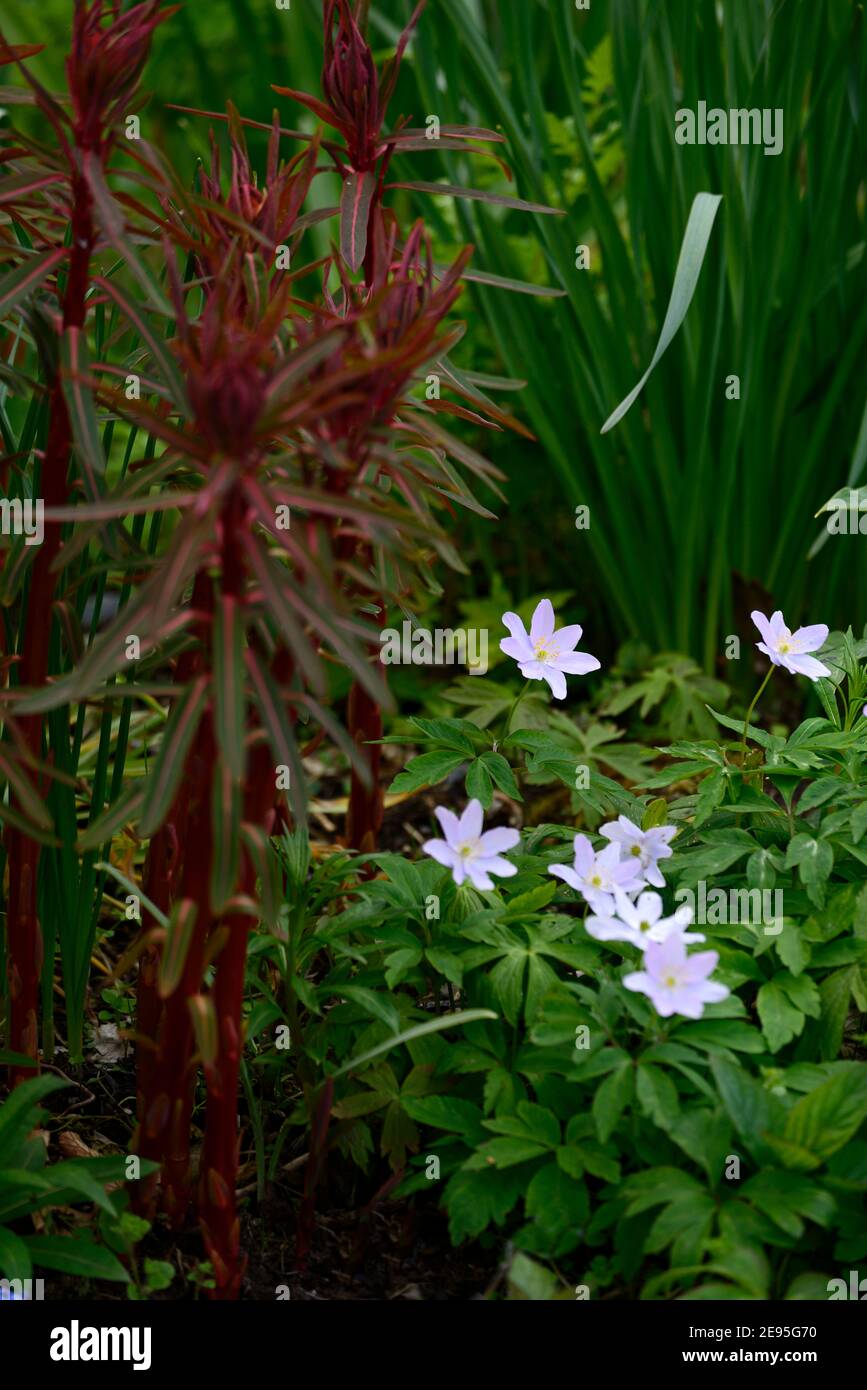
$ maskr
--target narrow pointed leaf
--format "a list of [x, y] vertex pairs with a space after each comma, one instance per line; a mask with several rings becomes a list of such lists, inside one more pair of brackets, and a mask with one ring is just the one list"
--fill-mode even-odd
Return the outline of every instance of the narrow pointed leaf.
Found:
[[66, 257], [66, 251], [59, 249], [28, 258], [0, 279], [0, 315], [5, 315], [22, 299], [33, 292], [48, 279], [51, 273]]
[[633, 389], [608, 418], [602, 428], [601, 433], [607, 433], [623, 418], [639, 395], [650, 375], [675, 336], [685, 317], [694, 294], [718, 208], [722, 200], [721, 195], [698, 193], [693, 202], [681, 249], [671, 294], [659, 341], [647, 370]]
[[453, 197], [482, 202], [511, 209], [539, 214], [559, 216], [566, 215], [564, 210], [505, 195], [496, 194], [486, 190], [470, 189], [457, 185], [420, 181], [414, 182], [399, 182], [386, 185], [386, 189], [400, 189]]
[[239, 781], [233, 776], [227, 764], [221, 761], [215, 767], [211, 799], [213, 850], [210, 880], [210, 903], [215, 916], [222, 914], [236, 887], [240, 853], [241, 789]]
[[242, 614], [238, 601], [232, 596], [222, 595], [216, 609], [214, 624], [214, 671], [215, 727], [218, 747], [233, 777], [239, 781], [243, 776], [245, 763], [244, 734], [243, 639], [244, 634]]
[[344, 180], [341, 198], [341, 252], [351, 270], [356, 273], [363, 263], [367, 247], [367, 234], [371, 203], [376, 184], [376, 175], [369, 170], [362, 173], [352, 173]]
[[170, 916], [166, 942], [160, 960], [157, 990], [160, 998], [167, 999], [180, 984], [193, 936], [198, 913], [196, 901], [184, 898], [174, 904]]
[[163, 734], [155, 765], [149, 775], [142, 808], [139, 832], [144, 839], [153, 835], [167, 814], [185, 770], [187, 756], [205, 706], [208, 689], [208, 678], [202, 675], [184, 691], [172, 711]]

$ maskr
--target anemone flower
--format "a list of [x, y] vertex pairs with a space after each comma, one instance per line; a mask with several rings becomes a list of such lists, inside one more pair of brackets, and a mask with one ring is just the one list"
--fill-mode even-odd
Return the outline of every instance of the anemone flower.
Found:
[[664, 887], [664, 879], [658, 865], [659, 860], [670, 858], [673, 853], [669, 843], [677, 833], [677, 826], [658, 826], [643, 830], [623, 814], [617, 820], [601, 825], [599, 832], [604, 838], [619, 845], [623, 859], [635, 859], [640, 866], [647, 882], [658, 889]]
[[685, 943], [705, 942], [705, 935], [689, 932], [685, 929], [692, 923], [693, 911], [689, 906], [680, 907], [672, 916], [663, 917], [663, 900], [656, 892], [642, 892], [634, 904], [622, 891], [615, 890], [616, 911], [612, 916], [590, 916], [585, 923], [588, 933], [596, 940], [622, 940], [645, 950], [650, 943], [661, 943], [673, 934], [678, 934]]
[[776, 610], [769, 619], [759, 611], [753, 611], [751, 617], [763, 640], [755, 645], [768, 656], [774, 666], [781, 666], [793, 674], [803, 675], [813, 681], [831, 674], [829, 668], [809, 654], [820, 649], [828, 639], [829, 629], [824, 623], [798, 628], [793, 634], [786, 625], [781, 611]]
[[644, 970], [627, 974], [623, 979], [624, 986], [631, 991], [646, 994], [662, 1018], [677, 1014], [693, 1019], [701, 1019], [706, 1004], [719, 1002], [728, 997], [730, 990], [708, 978], [718, 963], [718, 953], [714, 951], [700, 952], [690, 956], [681, 933], [673, 932], [661, 943], [649, 942], [644, 955]]
[[579, 834], [574, 837], [574, 860], [572, 865], [555, 864], [549, 865], [549, 872], [562, 880], [582, 895], [594, 912], [603, 917], [612, 917], [616, 910], [615, 894], [618, 889], [623, 893], [636, 892], [645, 886], [645, 880], [636, 860], [621, 860], [619, 845], [610, 844], [597, 853], [586, 835]]
[[600, 662], [590, 654], [574, 650], [584, 631], [580, 625], [572, 625], [555, 630], [555, 614], [550, 600], [543, 598], [534, 610], [529, 635], [523, 622], [517, 614], [508, 611], [501, 619], [511, 635], [500, 642], [500, 650], [517, 661], [522, 674], [528, 680], [545, 679], [556, 699], [565, 699], [567, 689], [565, 674], [584, 675], [601, 668]]
[[515, 848], [520, 838], [518, 830], [506, 828], [496, 828], [483, 833], [483, 813], [481, 803], [476, 799], [471, 799], [460, 818], [445, 807], [436, 807], [435, 813], [446, 839], [430, 839], [422, 845], [423, 852], [451, 871], [455, 883], [459, 886], [468, 878], [474, 887], [482, 891], [495, 887], [491, 876], [510, 877], [517, 873], [517, 866], [501, 857], [503, 852]]

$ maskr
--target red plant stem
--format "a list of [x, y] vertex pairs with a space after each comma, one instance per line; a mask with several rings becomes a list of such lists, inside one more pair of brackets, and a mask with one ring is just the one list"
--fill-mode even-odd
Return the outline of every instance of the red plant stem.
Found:
[[[202, 1155], [198, 1196], [199, 1217], [205, 1246], [215, 1272], [216, 1288], [212, 1297], [224, 1300], [237, 1298], [246, 1262], [240, 1248], [240, 1226], [236, 1206], [236, 1188], [240, 1138], [237, 1120], [237, 1100], [240, 1064], [243, 1049], [242, 1014], [248, 936], [257, 919], [249, 915], [226, 917], [221, 924], [228, 928], [228, 938], [217, 960], [213, 997], [218, 1026], [219, 1054], [213, 1067], [206, 1069], [208, 1100], [205, 1140]], [[270, 831], [273, 814], [275, 769], [269, 747], [259, 745], [253, 756], [245, 808], [245, 819]], [[239, 892], [252, 895], [255, 891], [256, 869], [245, 853]]]
[[[190, 805], [190, 785], [184, 777], [165, 823], [153, 837], [149, 845], [143, 881], [144, 895], [167, 916], [176, 897], [184, 865]], [[136, 1068], [139, 1123], [143, 1119], [145, 1097], [150, 1094], [156, 1047], [164, 1006], [157, 987], [160, 956], [159, 944], [152, 943], [146, 946], [140, 958], [136, 1002], [136, 1033], [139, 1039], [136, 1051]], [[187, 648], [178, 661], [177, 679], [181, 689], [200, 672], [203, 662], [202, 644]], [[191, 601], [194, 611], [206, 611], [210, 603], [210, 581], [204, 570], [196, 575]], [[147, 936], [158, 923], [144, 907], [142, 917], [142, 936]]]
[[[216, 751], [210, 712], [205, 711], [185, 773], [192, 787], [187, 842], [194, 852], [186, 856], [179, 895], [196, 903], [197, 915], [179, 984], [165, 1001], [158, 1042], [147, 1089], [142, 1098], [141, 1123], [133, 1146], [141, 1157], [162, 1163], [163, 1202], [175, 1229], [183, 1224], [189, 1202], [190, 1125], [196, 1070], [191, 1066], [193, 1027], [187, 1001], [199, 991], [204, 970], [206, 947], [212, 924], [209, 897], [209, 883], [212, 854], [211, 787]], [[144, 1179], [136, 1201], [140, 1210], [153, 1211], [157, 1181], [152, 1177]]]
[[[246, 1263], [240, 1247], [240, 1222], [237, 1215], [236, 1194], [239, 1147], [237, 1101], [240, 1066], [243, 1048], [242, 1019], [247, 941], [256, 919], [247, 913], [223, 919], [229, 935], [217, 961], [212, 997], [218, 1026], [218, 1057], [206, 1071], [208, 1098], [205, 1139], [202, 1154], [198, 1195], [199, 1217], [205, 1246], [215, 1273], [214, 1299], [227, 1300], [237, 1298]], [[244, 802], [244, 820], [271, 833], [275, 819], [275, 768], [269, 744], [258, 744], [251, 756]], [[242, 599], [244, 587], [240, 556], [233, 547], [236, 532], [230, 537], [224, 532], [224, 591]], [[243, 854], [239, 892], [254, 895], [257, 869], [248, 854]], [[273, 674], [279, 684], [289, 683], [293, 667], [291, 655], [282, 649], [273, 661]], [[232, 525], [243, 524], [243, 516], [232, 516]]]
[[[39, 983], [43, 960], [43, 940], [38, 914], [37, 884], [41, 845], [19, 829], [11, 828], [7, 836], [9, 891], [7, 914], [8, 974], [10, 1009], [8, 1044], [11, 1050], [37, 1060]], [[56, 576], [52, 568], [61, 546], [61, 523], [46, 521], [43, 544], [39, 547], [32, 568], [26, 611], [22, 616], [22, 643], [17, 678], [22, 687], [43, 687], [47, 677]], [[94, 240], [91, 194], [85, 180], [75, 175], [72, 181], [72, 241], [63, 307], [63, 328], [84, 328], [90, 263]], [[60, 379], [56, 379], [51, 390], [49, 425], [41, 472], [40, 491], [46, 510], [64, 505], [71, 448], [71, 425]], [[42, 720], [40, 715], [24, 715], [20, 721], [21, 735], [33, 759], [40, 760], [42, 744]], [[32, 1068], [10, 1068], [12, 1086], [34, 1074]]]

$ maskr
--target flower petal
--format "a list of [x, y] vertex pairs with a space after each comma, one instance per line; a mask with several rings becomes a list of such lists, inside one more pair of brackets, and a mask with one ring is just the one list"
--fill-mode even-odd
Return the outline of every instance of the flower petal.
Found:
[[550, 600], [542, 599], [535, 609], [531, 622], [530, 639], [534, 645], [551, 637], [555, 627], [555, 617], [553, 607]]
[[504, 654], [519, 662], [524, 662], [534, 659], [531, 645], [528, 638], [524, 637], [510, 637], [500, 640], [500, 649]]
[[556, 699], [564, 699], [567, 694], [567, 684], [564, 676], [560, 671], [549, 665], [545, 665], [542, 669], [544, 678]]
[[449, 845], [454, 846], [460, 842], [460, 822], [458, 816], [448, 808], [439, 806], [434, 809], [434, 814], [442, 829]]
[[751, 618], [759, 632], [764, 642], [770, 645], [773, 641], [769, 619], [762, 613], [758, 610], [754, 610], [751, 614]]
[[421, 848], [423, 852], [433, 858], [442, 865], [453, 869], [458, 858], [457, 854], [444, 840], [432, 839], [423, 843]]
[[824, 624], [816, 624], [798, 628], [792, 635], [791, 641], [798, 653], [807, 653], [819, 650], [827, 640], [829, 633], [829, 627]]
[[789, 656], [789, 669], [814, 681], [831, 675], [830, 669], [820, 661], [811, 656], [794, 653]]
[[481, 835], [479, 845], [479, 853], [482, 857], [499, 854], [515, 848], [520, 843], [520, 834], [516, 829], [505, 827], [498, 827], [485, 832]]
[[494, 874], [501, 877], [512, 877], [518, 873], [518, 867], [510, 861], [498, 855], [482, 855], [473, 862], [476, 867], [489, 875]]
[[468, 803], [460, 819], [459, 826], [460, 840], [476, 840], [481, 836], [483, 825], [483, 810], [479, 799], [473, 798]]
[[584, 675], [602, 668], [599, 660], [588, 653], [576, 652], [559, 655], [556, 659], [556, 667], [567, 674]]
[[564, 655], [574, 650], [583, 633], [583, 626], [575, 624], [555, 630], [553, 635], [555, 648]]
[[548, 872], [554, 876], [560, 878], [576, 891], [581, 891], [581, 881], [573, 868], [567, 865], [557, 864], [553, 864], [548, 866]]

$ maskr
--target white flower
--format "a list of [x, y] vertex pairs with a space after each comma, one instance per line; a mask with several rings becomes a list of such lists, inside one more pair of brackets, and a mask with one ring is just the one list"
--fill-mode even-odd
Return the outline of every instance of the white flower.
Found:
[[619, 844], [623, 859], [634, 858], [642, 868], [646, 882], [660, 889], [666, 885], [657, 861], [673, 856], [670, 842], [677, 833], [677, 826], [660, 826], [644, 831], [624, 815], [620, 815], [616, 821], [606, 823], [600, 827], [600, 834], [609, 841]]
[[582, 675], [600, 669], [600, 662], [592, 655], [575, 650], [577, 642], [581, 639], [583, 630], [579, 624], [555, 630], [555, 614], [550, 600], [542, 599], [533, 613], [529, 635], [519, 615], [511, 612], [505, 613], [501, 619], [510, 632], [510, 637], [501, 640], [500, 647], [505, 654], [516, 660], [525, 679], [545, 679], [556, 699], [564, 699], [568, 690], [564, 674]]
[[616, 908], [615, 891], [619, 889], [624, 893], [637, 892], [646, 885], [636, 860], [621, 860], [619, 845], [609, 844], [597, 854], [586, 835], [579, 834], [574, 837], [574, 861], [572, 866], [555, 864], [549, 866], [549, 872], [560, 878], [582, 895], [594, 911], [602, 916], [612, 916]]
[[585, 923], [588, 933], [597, 940], [624, 940], [644, 951], [650, 942], [661, 943], [673, 934], [678, 934], [685, 943], [703, 942], [706, 938], [702, 934], [686, 932], [693, 919], [693, 909], [686, 905], [680, 908], [671, 917], [663, 917], [663, 901], [659, 894], [652, 892], [642, 892], [634, 904], [621, 890], [615, 890], [616, 911], [610, 916], [590, 916]]
[[445, 834], [445, 840], [431, 839], [423, 844], [422, 849], [439, 863], [450, 869], [455, 883], [460, 886], [467, 877], [476, 889], [483, 891], [494, 888], [491, 876], [510, 877], [519, 872], [514, 864], [501, 857], [502, 852], [512, 849], [519, 843], [520, 837], [518, 830], [506, 828], [496, 828], [483, 833], [483, 813], [481, 804], [476, 798], [469, 802], [460, 818], [444, 807], [437, 807], [434, 812]]
[[660, 943], [649, 942], [644, 955], [644, 970], [627, 974], [623, 980], [624, 987], [634, 992], [641, 992], [649, 997], [660, 1016], [667, 1017], [677, 1014], [693, 1019], [702, 1018], [705, 1004], [719, 1002], [728, 997], [730, 991], [724, 986], [707, 979], [718, 963], [718, 953], [714, 951], [702, 952], [689, 956], [682, 935], [676, 931]]
[[751, 617], [764, 640], [756, 644], [759, 650], [766, 654], [774, 665], [783, 667], [791, 673], [803, 675], [814, 681], [831, 674], [828, 667], [808, 654], [820, 649], [828, 639], [829, 627], [823, 623], [797, 629], [793, 634], [786, 625], [781, 611], [777, 610], [769, 619], [759, 611], [753, 611]]

